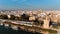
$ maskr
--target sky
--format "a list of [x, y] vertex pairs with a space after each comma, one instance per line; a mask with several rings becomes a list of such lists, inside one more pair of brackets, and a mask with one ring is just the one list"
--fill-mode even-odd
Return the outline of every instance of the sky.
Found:
[[14, 9], [12, 10], [17, 9], [15, 10], [24, 9], [24, 10], [27, 9], [31, 10], [42, 9], [48, 9], [46, 10], [51, 9], [58, 9], [59, 11], [60, 7], [60, 0], [0, 0], [0, 10], [10, 10]]

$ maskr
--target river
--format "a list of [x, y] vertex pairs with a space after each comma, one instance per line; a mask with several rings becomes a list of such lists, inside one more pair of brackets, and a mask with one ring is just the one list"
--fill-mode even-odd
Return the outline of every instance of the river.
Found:
[[8, 27], [9, 28], [3, 27], [5, 26], [0, 26], [0, 34], [40, 34], [35, 32], [35, 33], [25, 31], [19, 30], [14, 30]]

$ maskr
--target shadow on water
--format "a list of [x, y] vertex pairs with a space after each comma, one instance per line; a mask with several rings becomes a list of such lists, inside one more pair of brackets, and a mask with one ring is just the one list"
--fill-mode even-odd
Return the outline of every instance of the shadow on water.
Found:
[[0, 26], [0, 34], [41, 34], [36, 32], [34, 33], [25, 31], [19, 30], [14, 30], [10, 28], [5, 28], [4, 26]]

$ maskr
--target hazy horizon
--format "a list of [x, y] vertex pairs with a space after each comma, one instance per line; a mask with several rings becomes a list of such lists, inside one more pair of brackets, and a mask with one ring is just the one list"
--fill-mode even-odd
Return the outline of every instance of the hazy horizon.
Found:
[[50, 10], [48, 9], [60, 10], [60, 0], [0, 0], [0, 10], [17, 10], [21, 9], [24, 10], [26, 9], [31, 10], [43, 9]]

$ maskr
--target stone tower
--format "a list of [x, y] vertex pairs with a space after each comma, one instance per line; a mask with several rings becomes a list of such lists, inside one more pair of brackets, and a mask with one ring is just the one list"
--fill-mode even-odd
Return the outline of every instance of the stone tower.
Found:
[[44, 22], [43, 27], [45, 28], [49, 28], [49, 22], [50, 20], [48, 16], [47, 16], [45, 20], [44, 18]]

